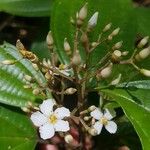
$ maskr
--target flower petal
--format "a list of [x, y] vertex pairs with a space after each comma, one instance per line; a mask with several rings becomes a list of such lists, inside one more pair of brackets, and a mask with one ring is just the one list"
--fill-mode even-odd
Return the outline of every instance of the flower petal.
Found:
[[97, 134], [100, 134], [103, 126], [98, 120], [93, 126], [94, 128], [97, 132]]
[[53, 108], [54, 104], [55, 104], [53, 99], [46, 99], [48, 100], [44, 100], [42, 104], [39, 106], [41, 111], [44, 115], [48, 116], [53, 112]]
[[111, 120], [113, 117], [110, 113], [108, 109], [105, 109], [104, 116], [105, 117], [109, 120]]
[[35, 126], [41, 127], [40, 126], [45, 124], [48, 120], [43, 114], [38, 111], [36, 112], [35, 112], [30, 116], [32, 117], [30, 117]]
[[113, 121], [108, 121], [108, 123], [109, 124], [105, 125], [106, 130], [113, 134], [116, 133], [117, 129], [117, 124]]
[[45, 140], [50, 138], [54, 136], [55, 132], [53, 125], [52, 125], [48, 123], [45, 124], [39, 128], [40, 137]]
[[68, 121], [60, 120], [58, 120], [56, 124], [54, 126], [55, 130], [58, 131], [66, 132], [66, 131], [70, 130], [69, 124]]
[[103, 113], [97, 108], [89, 114], [91, 115], [91, 116], [97, 120], [99, 120], [103, 115]]
[[58, 119], [63, 119], [65, 117], [69, 117], [70, 116], [70, 112], [69, 109], [68, 109], [64, 107], [60, 107], [62, 108], [57, 108], [54, 112], [56, 115]]

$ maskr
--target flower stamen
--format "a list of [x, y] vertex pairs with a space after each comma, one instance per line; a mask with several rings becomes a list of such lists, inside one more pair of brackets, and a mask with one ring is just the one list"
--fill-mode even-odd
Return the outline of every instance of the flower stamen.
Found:
[[105, 117], [103, 117], [99, 120], [101, 124], [106, 125], [108, 124], [108, 119]]
[[50, 114], [49, 120], [51, 124], [56, 124], [57, 120], [58, 120], [56, 116], [57, 115], [52, 114], [51, 116]]

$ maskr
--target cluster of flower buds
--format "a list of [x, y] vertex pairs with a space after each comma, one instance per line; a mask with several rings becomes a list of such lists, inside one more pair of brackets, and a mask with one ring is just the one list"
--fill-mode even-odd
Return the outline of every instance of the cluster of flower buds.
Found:
[[[41, 95], [48, 98], [47, 94], [47, 90], [53, 92], [54, 96], [57, 100], [58, 104], [52, 99], [47, 99], [38, 107], [34, 106], [30, 101], [27, 106], [22, 108], [23, 112], [31, 113], [32, 109], [37, 111], [31, 114], [31, 119], [35, 126], [39, 127], [39, 133], [41, 138], [45, 140], [51, 138], [55, 135], [55, 132], [58, 132], [61, 136], [61, 132], [66, 132], [62, 134], [64, 139], [68, 145], [74, 141], [74, 137], [69, 132], [70, 128], [75, 126], [74, 124], [73, 117], [79, 118], [77, 119], [83, 126], [86, 132], [93, 136], [100, 134], [103, 126], [107, 129], [106, 130], [112, 134], [116, 133], [117, 129], [116, 123], [112, 120], [113, 118], [112, 114], [110, 113], [108, 109], [100, 110], [95, 106], [91, 106], [83, 111], [81, 104], [85, 103], [88, 90], [86, 89], [88, 84], [90, 80], [88, 79], [93, 79], [98, 81], [103, 80], [107, 80], [112, 74], [115, 64], [121, 64], [125, 63], [132, 64], [139, 72], [145, 76], [150, 77], [150, 70], [142, 69], [138, 68], [134, 63], [135, 61], [139, 61], [147, 58], [150, 54], [150, 47], [144, 47], [147, 45], [149, 37], [146, 37], [141, 40], [137, 46], [137, 49], [140, 49], [140, 52], [136, 53], [132, 58], [126, 61], [122, 60], [124, 56], [128, 56], [128, 51], [121, 51], [123, 43], [123, 41], [120, 41], [111, 46], [107, 56], [107, 54], [93, 67], [90, 66], [90, 55], [101, 43], [105, 42], [109, 42], [113, 40], [113, 38], [119, 34], [120, 29], [119, 27], [111, 31], [112, 23], [107, 24], [99, 35], [98, 39], [91, 42], [90, 36], [89, 35], [97, 24], [99, 15], [97, 11], [89, 18], [88, 23], [84, 27], [85, 19], [87, 18], [88, 6], [87, 2], [76, 14], [76, 20], [71, 21], [75, 26], [76, 29], [75, 34], [75, 38], [73, 42], [74, 47], [72, 47], [71, 41], [64, 37], [64, 41], [63, 45], [64, 51], [70, 60], [70, 64], [66, 65], [65, 64], [55, 63], [53, 50], [55, 47], [54, 43], [54, 39], [51, 31], [47, 34], [46, 41], [47, 45], [51, 53], [51, 59], [44, 59], [41, 63], [38, 58], [35, 54], [31, 52], [26, 50], [23, 44], [18, 39], [16, 46], [18, 50], [22, 56], [22, 59], [28, 59], [36, 71], [40, 70], [45, 78], [46, 84], [47, 85], [43, 86], [33, 77], [29, 75], [24, 75], [23, 80], [25, 84], [24, 88], [31, 88], [34, 95]], [[64, 97], [72, 95], [72, 94], [76, 94], [78, 98], [77, 111], [77, 117], [72, 115], [69, 109], [63, 107], [64, 101]], [[120, 83], [122, 76], [121, 72], [107, 85], [111, 86], [115, 86]], [[11, 65], [15, 64], [19, 60], [5, 60], [0, 63], [6, 65]], [[81, 60], [80, 47], [82, 45], [85, 51], [86, 58], [85, 60]], [[108, 31], [108, 36], [104, 36], [104, 40], [102, 35], [106, 33]], [[58, 89], [54, 88], [59, 81]], [[68, 85], [68, 82], [71, 83], [71, 85]], [[60, 94], [62, 100], [60, 100]]]

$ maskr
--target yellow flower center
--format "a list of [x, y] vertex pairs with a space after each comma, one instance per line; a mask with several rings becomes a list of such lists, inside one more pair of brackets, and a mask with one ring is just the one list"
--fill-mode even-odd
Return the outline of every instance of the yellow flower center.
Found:
[[49, 118], [49, 120], [51, 124], [55, 124], [57, 122], [57, 118], [56, 115], [52, 114]]
[[66, 66], [64, 64], [60, 64], [59, 67], [60, 70], [65, 70]]
[[100, 120], [100, 123], [104, 125], [107, 125], [108, 123], [108, 119], [104, 117], [103, 116]]

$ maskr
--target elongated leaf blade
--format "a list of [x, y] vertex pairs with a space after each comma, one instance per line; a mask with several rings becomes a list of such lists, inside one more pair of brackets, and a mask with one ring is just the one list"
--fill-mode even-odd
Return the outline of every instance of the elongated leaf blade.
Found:
[[13, 45], [6, 43], [0, 47], [0, 62], [1, 62], [5, 60], [18, 60], [18, 62], [16, 64], [12, 65], [6, 65], [0, 64], [0, 102], [6, 104], [15, 106], [20, 107], [25, 107], [29, 101], [35, 102], [37, 98], [41, 98], [38, 96], [38, 97], [32, 94], [32, 90], [26, 89], [23, 87], [26, 83], [23, 78], [24, 78], [24, 75], [29, 75], [34, 77], [35, 79], [35, 84], [45, 85], [46, 83], [45, 79], [40, 71], [35, 70], [31, 62], [25, 59], [22, 59], [22, 57], [19, 53], [17, 49]]
[[13, 14], [13, 15], [22, 16], [30, 17], [34, 17], [49, 16], [50, 14], [50, 12], [52, 4], [52, 0], [43, 0], [45, 1], [41, 0], [0, 0], [0, 11], [2, 11]]
[[28, 117], [22, 114], [20, 114], [4, 108], [1, 105], [0, 108], [0, 134], [0, 149], [3, 150], [9, 149], [18, 150], [34, 150], [37, 140], [36, 134], [36, 130], [34, 129], [32, 124]]
[[[120, 104], [120, 105], [123, 109], [126, 115], [129, 119], [133, 125], [139, 136], [143, 147], [143, 150], [149, 150], [150, 140], [150, 128], [149, 124], [150, 118], [150, 108], [149, 97], [150, 95], [148, 90], [139, 90], [139, 89], [136, 91], [130, 91], [119, 89], [110, 90], [108, 89], [109, 90], [104, 90], [102, 91], [113, 99], [111, 100], [113, 100]], [[145, 93], [145, 97], [144, 95]]]

